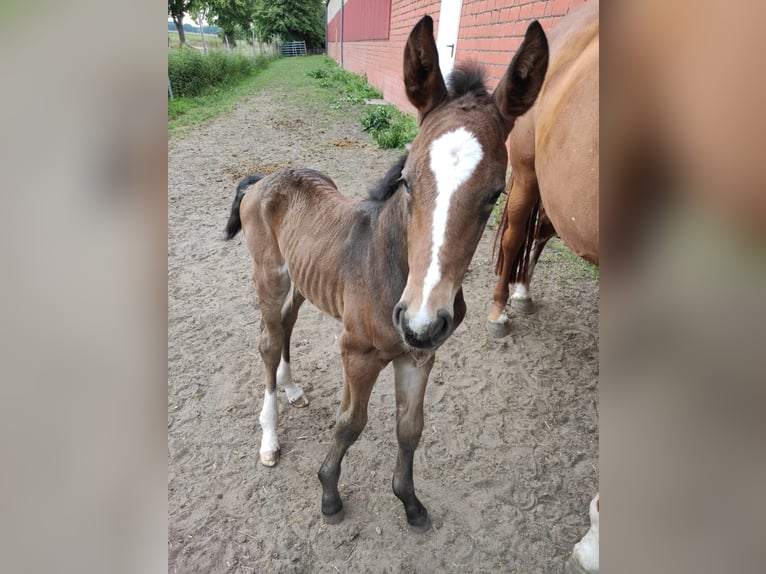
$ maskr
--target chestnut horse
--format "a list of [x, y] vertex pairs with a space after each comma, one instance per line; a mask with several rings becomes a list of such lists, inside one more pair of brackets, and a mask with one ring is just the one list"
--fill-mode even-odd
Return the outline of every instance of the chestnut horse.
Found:
[[547, 40], [540, 24], [533, 21], [497, 89], [490, 95], [484, 86], [481, 73], [473, 68], [456, 71], [448, 89], [440, 71], [431, 17], [425, 16], [412, 30], [404, 50], [404, 83], [409, 101], [417, 108], [420, 128], [408, 155], [395, 165], [367, 201], [353, 202], [342, 195], [327, 176], [309, 169], [286, 170], [265, 177], [251, 176], [239, 185], [226, 231], [229, 239], [241, 228], [253, 261], [253, 276], [263, 324], [259, 347], [264, 366], [266, 392], [260, 418], [263, 435], [260, 450], [261, 463], [273, 467], [279, 460], [276, 383], [284, 384], [290, 401], [300, 406], [308, 403], [302, 391], [291, 382], [289, 346], [291, 333], [304, 298], [344, 325], [339, 341], [344, 373], [342, 396], [331, 447], [317, 474], [322, 487], [322, 512], [327, 523], [338, 523], [344, 516], [338, 485], [343, 456], [365, 427], [369, 397], [380, 372], [391, 361], [394, 366], [398, 451], [393, 477], [393, 492], [403, 503], [409, 525], [420, 532], [430, 528], [427, 510], [414, 494], [413, 457], [423, 429], [423, 400], [436, 349], [451, 335], [466, 313], [461, 284], [495, 202], [504, 187], [507, 157], [504, 143], [517, 118], [532, 106], [544, 79], [548, 61]]
[[500, 240], [496, 270], [499, 277], [493, 296], [494, 303], [488, 317], [487, 327], [492, 336], [501, 337], [510, 333], [510, 323], [505, 311], [511, 284], [516, 289], [510, 301], [513, 309], [527, 314], [533, 310], [528, 288], [534, 267], [546, 242], [556, 233], [577, 254], [598, 266], [599, 253], [599, 1], [591, 1], [568, 14], [550, 31], [550, 67], [536, 103], [516, 124], [509, 138], [510, 160], [512, 175], [508, 183], [509, 193], [498, 233]]

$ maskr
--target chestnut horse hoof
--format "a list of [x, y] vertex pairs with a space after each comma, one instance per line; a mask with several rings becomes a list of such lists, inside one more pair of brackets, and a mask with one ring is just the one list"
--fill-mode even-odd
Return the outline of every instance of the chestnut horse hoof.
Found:
[[530, 315], [535, 313], [537, 309], [533, 301], [529, 298], [519, 298], [517, 299], [511, 298], [511, 309], [516, 312], [521, 314]]
[[260, 460], [262, 464], [267, 467], [271, 467], [275, 466], [278, 462], [280, 457], [280, 451], [272, 451], [268, 452], [260, 453]]
[[289, 404], [297, 408], [303, 408], [309, 405], [309, 400], [305, 394], [302, 394], [295, 399], [289, 400]]
[[329, 515], [323, 513], [323, 518], [327, 524], [334, 525], [338, 524], [344, 520], [344, 511], [342, 507], [339, 511], [333, 514]]
[[427, 513], [425, 516], [415, 521], [410, 522], [408, 521], [410, 528], [414, 531], [418, 533], [423, 533], [428, 532], [431, 528], [431, 521]]
[[510, 321], [507, 315], [504, 313], [496, 320], [492, 320], [488, 319], [486, 323], [487, 329], [490, 335], [495, 338], [502, 338], [508, 336], [511, 331], [511, 326]]

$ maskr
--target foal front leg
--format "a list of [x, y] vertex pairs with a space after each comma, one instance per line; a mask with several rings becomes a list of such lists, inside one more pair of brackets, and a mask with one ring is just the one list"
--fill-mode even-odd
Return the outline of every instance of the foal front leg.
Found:
[[416, 531], [424, 532], [430, 529], [431, 525], [427, 510], [415, 495], [413, 476], [413, 458], [421, 436], [424, 423], [423, 412], [424, 395], [429, 375], [434, 363], [433, 354], [423, 365], [418, 365], [411, 356], [405, 355], [394, 360], [398, 450], [396, 464], [392, 484], [394, 493], [404, 505], [409, 525]]
[[318, 473], [318, 477], [322, 487], [322, 513], [327, 523], [336, 524], [343, 520], [343, 506], [338, 489], [342, 460], [347, 450], [357, 439], [366, 425], [368, 404], [371, 392], [377, 378], [385, 363], [380, 361], [375, 350], [363, 351], [353, 348], [349, 342], [349, 336], [344, 331], [340, 341], [344, 370], [343, 394], [334, 432], [332, 445]]

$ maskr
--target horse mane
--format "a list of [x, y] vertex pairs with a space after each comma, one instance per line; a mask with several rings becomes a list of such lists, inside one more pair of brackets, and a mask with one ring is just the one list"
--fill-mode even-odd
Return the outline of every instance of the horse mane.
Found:
[[489, 96], [485, 83], [485, 71], [475, 63], [458, 64], [449, 76], [448, 83], [448, 89], [450, 98], [455, 98], [466, 95], [471, 94], [481, 98], [484, 98]]
[[402, 183], [402, 171], [408, 155], [404, 154], [387, 172], [383, 178], [368, 192], [368, 198], [374, 201], [383, 202], [389, 199], [398, 189]]

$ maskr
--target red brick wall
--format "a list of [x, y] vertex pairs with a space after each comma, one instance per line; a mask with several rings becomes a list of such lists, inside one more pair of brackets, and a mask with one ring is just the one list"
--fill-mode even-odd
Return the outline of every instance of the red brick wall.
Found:
[[[583, 4], [584, 0], [463, 0], [460, 27], [456, 51], [456, 63], [477, 62], [483, 65], [487, 72], [488, 88], [494, 89], [522, 40], [525, 30], [532, 20], [538, 19], [546, 31], [573, 8]], [[441, 0], [392, 0], [389, 40], [367, 41], [343, 41], [343, 67], [358, 74], [365, 73], [370, 83], [382, 91], [385, 99], [406, 111], [415, 112], [407, 100], [402, 82], [402, 63], [404, 46], [408, 35], [414, 25], [423, 15], [430, 14], [434, 19], [437, 34]], [[340, 46], [332, 33], [328, 39], [328, 54], [340, 62]], [[347, 0], [345, 9], [362, 0]], [[346, 34], [350, 24], [346, 21]], [[336, 14], [334, 19], [339, 19], [341, 14]]]

